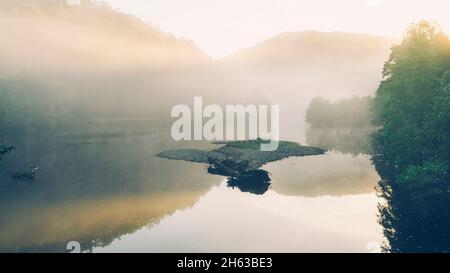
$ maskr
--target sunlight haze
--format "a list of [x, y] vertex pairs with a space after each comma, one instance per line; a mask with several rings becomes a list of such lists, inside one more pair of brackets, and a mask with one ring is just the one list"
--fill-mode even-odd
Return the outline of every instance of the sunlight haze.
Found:
[[261, 41], [283, 32], [290, 31], [337, 31], [363, 33], [397, 38], [401, 38], [407, 26], [413, 22], [423, 19], [437, 21], [447, 33], [450, 29], [450, 18], [447, 10], [441, 8], [445, 5], [446, 0], [344, 0], [340, 1], [322, 0], [313, 1], [309, 0], [248, 0], [244, 1], [234, 0], [164, 0], [105, 0], [114, 8], [135, 15], [167, 32], [172, 33], [177, 36], [194, 40], [199, 47], [215, 58], [220, 58], [241, 49], [250, 47]]
[[[149, 256], [151, 266], [196, 272], [220, 270], [273, 270], [268, 262], [272, 253], [450, 253], [450, 37], [450, 0], [104, 0], [0, 0], [0, 253], [167, 253], [169, 260]], [[225, 262], [213, 256], [192, 255], [209, 266], [197, 266], [182, 253], [223, 253]], [[295, 255], [290, 257], [293, 269], [301, 266]]]

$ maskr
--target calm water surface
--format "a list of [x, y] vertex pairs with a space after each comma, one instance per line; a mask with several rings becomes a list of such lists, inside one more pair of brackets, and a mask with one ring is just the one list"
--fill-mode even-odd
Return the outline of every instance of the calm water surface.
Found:
[[[377, 222], [377, 205], [380, 201], [375, 194], [375, 188], [379, 178], [368, 156], [346, 154], [334, 151], [324, 155], [289, 159], [265, 165], [264, 169], [271, 173], [271, 187], [263, 194], [255, 194], [228, 187], [224, 177], [207, 174], [205, 165], [155, 158], [155, 154], [166, 149], [192, 147], [192, 143], [176, 143], [160, 140], [168, 138], [157, 133], [149, 133], [144, 135], [110, 136], [73, 136], [42, 140], [42, 145], [32, 145], [20, 149], [1, 165], [5, 171], [1, 179], [0, 234], [0, 251], [29, 252], [64, 251], [68, 241], [79, 241], [84, 251], [107, 252], [293, 252], [366, 252], [379, 251], [379, 244], [383, 241], [382, 228]], [[22, 168], [24, 157], [41, 167], [35, 181], [29, 184], [8, 178], [7, 172]], [[212, 145], [205, 143], [196, 143], [200, 148], [209, 149]]]
[[[94, 248], [94, 252], [161, 252], [204, 252], [208, 251], [221, 252], [247, 251], [254, 252], [369, 252], [377, 250], [378, 243], [382, 241], [382, 230], [377, 221], [377, 205], [379, 200], [374, 192], [377, 180], [377, 176], [366, 157], [354, 157], [333, 153], [319, 157], [289, 159], [271, 164], [265, 168], [272, 173], [272, 188], [262, 196], [243, 192], [238, 189], [229, 188], [225, 181], [213, 187], [190, 208], [178, 210], [174, 213], [164, 217], [155, 225], [145, 226], [137, 231], [115, 240], [107, 247]], [[345, 172], [334, 167], [345, 167], [350, 168]], [[316, 172], [315, 176], [308, 180], [309, 175]], [[353, 166], [342, 166], [350, 163]]]

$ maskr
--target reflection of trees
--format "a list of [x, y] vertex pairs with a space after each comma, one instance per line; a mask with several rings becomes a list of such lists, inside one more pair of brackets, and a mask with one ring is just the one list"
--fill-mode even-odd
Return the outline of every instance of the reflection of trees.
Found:
[[306, 140], [309, 145], [316, 146], [330, 150], [335, 150], [343, 153], [355, 155], [364, 154], [372, 154], [371, 139], [371, 135], [375, 132], [375, 128], [367, 127], [369, 128], [353, 129], [335, 129], [313, 128], [308, 129], [306, 133]]
[[370, 125], [372, 119], [371, 106], [373, 99], [370, 97], [361, 97], [356, 96], [340, 100], [333, 103], [326, 99], [319, 97], [313, 98], [306, 112], [306, 121], [314, 128], [363, 128]]
[[6, 170], [22, 169], [24, 160], [32, 159], [40, 168], [33, 185], [15, 181], [3, 173], [0, 176], [0, 251], [63, 251], [67, 241], [75, 240], [80, 241], [84, 249], [107, 244], [121, 235], [132, 232], [146, 225], [158, 222], [161, 218], [181, 209], [194, 205], [198, 198], [221, 180], [204, 172], [202, 166], [180, 161], [169, 161], [156, 158], [155, 154], [167, 148], [182, 145], [165, 140], [165, 135], [154, 134], [146, 136], [132, 135], [128, 137], [103, 138], [101, 143], [84, 144], [85, 138], [80, 139], [80, 145], [67, 145], [66, 139], [46, 138], [21, 139], [19, 147], [2, 165]]
[[82, 200], [74, 201], [69, 204], [64, 203], [41, 205], [42, 207], [31, 208], [3, 217], [0, 227], [0, 251], [41, 252], [49, 251], [54, 252], [64, 252], [66, 243], [73, 240], [80, 242], [83, 250], [89, 250], [95, 247], [100, 247], [108, 245], [114, 240], [123, 235], [131, 233], [145, 226], [157, 224], [162, 218], [180, 209], [184, 209], [194, 205], [202, 194], [206, 193], [208, 189], [200, 189], [196, 191], [155, 193], [138, 196], [119, 196], [89, 200]]
[[328, 195], [333, 196], [337, 196], [373, 193], [379, 178], [371, 163], [370, 158], [362, 155], [353, 156], [332, 152], [325, 155], [308, 157], [293, 158], [269, 164], [265, 167], [272, 175], [273, 182], [271, 189], [276, 192], [288, 196], [303, 196], [312, 197]]
[[372, 154], [371, 140], [371, 136], [377, 129], [370, 127], [364, 127], [360, 128], [342, 128], [338, 129], [322, 128], [309, 128], [306, 132], [306, 141], [308, 145], [320, 147], [338, 153], [329, 153], [324, 156], [297, 159], [302, 163], [296, 165], [295, 170], [289, 171], [276, 171], [271, 168], [276, 168], [277, 164], [271, 165], [270, 171], [278, 176], [272, 178], [277, 182], [273, 185], [273, 190], [283, 194], [290, 195], [315, 196], [328, 195], [338, 196], [352, 194], [361, 194], [373, 192], [379, 177], [373, 168], [371, 160], [366, 156]]
[[[379, 205], [380, 216], [379, 220], [384, 229], [384, 234], [389, 242], [384, 247], [384, 251], [395, 252], [450, 252], [450, 233], [448, 228], [450, 225], [450, 208], [448, 202], [448, 194], [442, 191], [437, 187], [440, 182], [433, 179], [421, 178], [413, 178], [417, 181], [408, 185], [401, 181], [402, 178], [395, 179], [396, 169], [389, 165], [381, 156], [376, 156], [373, 160], [377, 170], [382, 178], [379, 184], [378, 193], [386, 202]], [[431, 187], [436, 189], [431, 192], [418, 191], [414, 183], [424, 183]]]

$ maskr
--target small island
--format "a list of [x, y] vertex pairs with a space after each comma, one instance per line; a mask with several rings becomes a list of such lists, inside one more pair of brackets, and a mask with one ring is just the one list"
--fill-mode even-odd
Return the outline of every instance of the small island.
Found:
[[214, 144], [221, 145], [219, 148], [209, 151], [205, 150], [191, 149], [168, 150], [157, 154], [158, 157], [167, 159], [178, 160], [209, 164], [208, 172], [214, 174], [237, 178], [239, 178], [248, 173], [257, 170], [267, 163], [276, 161], [295, 156], [302, 156], [319, 155], [324, 154], [326, 150], [315, 147], [302, 146], [294, 142], [280, 141], [278, 150], [272, 151], [260, 151], [260, 145], [269, 141], [258, 139], [256, 140], [220, 142], [213, 142]]

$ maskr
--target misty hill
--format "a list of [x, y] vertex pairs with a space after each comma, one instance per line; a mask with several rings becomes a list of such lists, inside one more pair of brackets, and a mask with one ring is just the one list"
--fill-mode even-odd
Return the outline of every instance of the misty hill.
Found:
[[269, 101], [280, 105], [282, 125], [282, 133], [290, 139], [298, 140], [300, 136], [289, 131], [298, 131], [302, 130], [305, 112], [312, 98], [320, 96], [333, 100], [337, 100], [345, 97], [373, 95], [382, 76], [383, 65], [389, 54], [390, 48], [396, 41], [394, 39], [363, 34], [356, 34], [337, 32], [292, 32], [280, 34], [251, 48], [245, 49], [225, 58], [222, 62], [231, 76], [235, 89], [251, 91]]
[[[0, 129], [11, 132], [11, 128], [14, 124], [28, 128], [60, 127], [69, 120], [82, 121], [103, 119], [149, 119], [166, 126], [170, 125], [170, 108], [177, 104], [191, 104], [194, 96], [203, 96], [206, 104], [280, 104], [282, 137], [290, 140], [301, 141], [296, 134], [300, 134], [306, 108], [312, 98], [318, 96], [334, 99], [356, 95], [369, 95], [373, 94], [380, 78], [383, 64], [393, 40], [386, 38], [355, 34], [307, 32], [281, 34], [252, 48], [240, 51], [219, 62], [213, 62], [190, 41], [176, 38], [157, 29], [132, 16], [121, 13], [100, 2], [84, 1], [82, 5], [70, 5], [62, 0], [5, 0], [0, 3], [0, 111], [3, 115]], [[66, 127], [76, 131], [81, 129], [72, 125]]]
[[281, 34], [260, 43], [251, 48], [242, 50], [224, 59], [224, 63], [232, 67], [240, 73], [247, 72], [259, 78], [264, 85], [269, 84], [271, 89], [273, 85], [278, 84], [276, 92], [285, 90], [290, 92], [296, 89], [294, 93], [313, 93], [317, 95], [326, 95], [331, 94], [332, 99], [342, 97], [343, 93], [349, 95], [368, 95], [373, 94], [380, 79], [383, 65], [389, 54], [391, 46], [396, 42], [394, 39], [363, 34], [357, 34], [337, 32], [291, 32]]
[[251, 48], [242, 50], [225, 58], [225, 61], [230, 63], [247, 65], [274, 66], [278, 68], [282, 67], [303, 66], [309, 65], [316, 66], [325, 64], [343, 65], [335, 62], [339, 60], [345, 63], [350, 63], [356, 61], [361, 61], [376, 60], [389, 54], [389, 49], [396, 40], [391, 38], [374, 36], [366, 34], [361, 34], [338, 32], [322, 32], [313, 31], [309, 32], [291, 32], [283, 33], [260, 43]]
[[2, 66], [11, 66], [20, 69], [49, 69], [58, 70], [62, 68], [71, 71], [81, 68], [90, 70], [101, 69], [134, 69], [144, 67], [174, 66], [189, 65], [207, 60], [207, 56], [198, 49], [192, 41], [177, 39], [171, 35], [161, 32], [135, 17], [120, 13], [101, 2], [82, 1], [84, 5], [70, 5], [62, 0], [7, 0], [0, 3], [0, 21], [2, 26], [9, 26], [2, 28], [0, 35], [0, 54], [2, 61]]
[[30, 132], [37, 128], [61, 128], [61, 124], [76, 131], [80, 129], [67, 122], [100, 119], [144, 118], [159, 121], [162, 115], [168, 119], [170, 114], [167, 110], [175, 104], [174, 98], [189, 102], [205, 77], [197, 72], [210, 63], [209, 57], [198, 49], [192, 41], [178, 39], [171, 35], [164, 33], [135, 17], [121, 13], [100, 2], [84, 1], [82, 5], [70, 5], [62, 0], [1, 0], [0, 8], [0, 129], [4, 135], [20, 127], [26, 128]]

